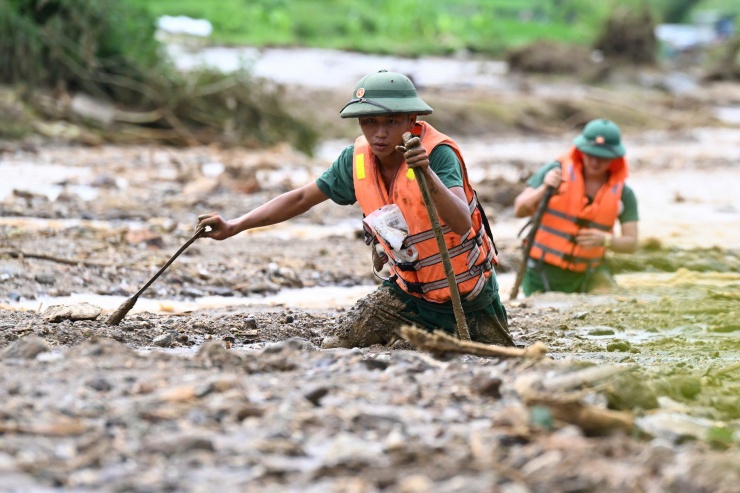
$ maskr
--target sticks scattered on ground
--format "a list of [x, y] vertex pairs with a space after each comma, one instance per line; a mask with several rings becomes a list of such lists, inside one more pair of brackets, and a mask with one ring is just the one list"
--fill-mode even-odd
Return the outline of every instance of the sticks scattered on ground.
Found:
[[581, 402], [578, 398], [567, 396], [553, 396], [537, 393], [533, 393], [523, 396], [525, 403], [529, 406], [546, 406], [555, 419], [578, 426], [588, 434], [595, 435], [620, 430], [631, 431], [634, 425], [632, 413], [604, 409]]
[[406, 326], [401, 329], [402, 336], [405, 340], [422, 350], [437, 354], [454, 353], [505, 358], [539, 358], [545, 355], [547, 350], [544, 344], [540, 342], [536, 342], [527, 349], [511, 348], [485, 344], [471, 341], [463, 341], [453, 337], [441, 331], [430, 332], [410, 326]]
[[114, 264], [103, 262], [93, 261], [77, 258], [63, 258], [50, 255], [20, 251], [15, 249], [7, 249], [3, 250], [0, 250], [0, 256], [8, 256], [15, 258], [24, 259], [24, 258], [45, 260], [70, 265], [81, 265], [97, 267], [108, 267]]

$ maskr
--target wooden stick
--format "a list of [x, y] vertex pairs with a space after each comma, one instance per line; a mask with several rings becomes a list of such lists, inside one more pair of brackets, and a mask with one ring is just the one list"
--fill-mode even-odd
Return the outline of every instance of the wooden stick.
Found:
[[202, 236], [206, 229], [205, 227], [201, 227], [196, 232], [160, 269], [136, 294], [128, 299], [114, 312], [107, 318], [106, 323], [108, 325], [118, 325], [133, 307], [137, 301], [139, 296], [173, 263], [176, 258], [196, 240]]
[[526, 270], [530, 252], [534, 242], [535, 235], [540, 225], [543, 216], [550, 199], [557, 189], [547, 186], [545, 194], [541, 200], [536, 211], [533, 216], [531, 226], [524, 243], [522, 255], [522, 262], [517, 271], [515, 282], [510, 293], [510, 301], [516, 299]]
[[82, 264], [87, 266], [106, 267], [113, 265], [114, 264], [71, 258], [64, 258], [43, 254], [25, 252], [15, 249], [8, 249], [6, 250], [0, 250], [0, 256], [7, 255], [13, 258], [31, 258], [50, 261], [70, 265], [75, 265]]
[[540, 358], [547, 352], [546, 346], [540, 342], [535, 343], [527, 349], [513, 348], [492, 345], [470, 341], [462, 341], [439, 330], [432, 333], [412, 326], [404, 326], [401, 330], [401, 334], [405, 340], [420, 349], [435, 353], [456, 353], [505, 358]]
[[589, 434], [597, 434], [617, 430], [631, 431], [634, 425], [632, 413], [604, 409], [582, 403], [570, 397], [557, 397], [533, 393], [523, 398], [528, 406], [536, 405], [548, 407], [553, 417], [561, 421], [577, 425]]
[[594, 366], [568, 373], [554, 376], [543, 381], [541, 386], [547, 391], [570, 390], [581, 386], [585, 384], [590, 384], [608, 377], [625, 372], [634, 370], [637, 367], [611, 365], [609, 366]]
[[[454, 271], [439, 220], [437, 210], [426, 182], [426, 178], [421, 170], [413, 168], [414, 175], [419, 185], [427, 212], [434, 232], [447, 280], [456, 322], [458, 336], [465, 341], [472, 341], [469, 333]], [[414, 136], [409, 131], [403, 134], [404, 145]]]

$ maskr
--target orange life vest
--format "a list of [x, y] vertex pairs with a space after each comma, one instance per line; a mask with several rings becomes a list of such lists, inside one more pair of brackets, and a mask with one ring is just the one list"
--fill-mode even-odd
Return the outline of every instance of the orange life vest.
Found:
[[530, 258], [538, 262], [544, 262], [570, 271], [581, 272], [598, 267], [603, 261], [605, 247], [584, 247], [577, 244], [575, 238], [580, 229], [593, 228], [606, 232], [611, 232], [619, 214], [622, 191], [628, 171], [627, 161], [623, 158], [614, 159], [609, 166], [609, 177], [590, 203], [585, 193], [585, 183], [583, 175], [583, 153], [574, 147], [558, 161], [562, 164], [562, 181], [557, 194], [552, 196], [544, 213], [530, 252]]
[[[405, 291], [414, 296], [433, 302], [442, 303], [450, 300], [451, 295], [436, 239], [421, 192], [413, 171], [404, 161], [399, 167], [389, 190], [385, 187], [373, 153], [365, 138], [361, 136], [355, 142], [354, 150], [353, 177], [356, 196], [365, 217], [385, 205], [395, 204], [399, 207], [408, 226], [409, 232], [400, 249], [409, 253], [415, 249], [419, 256], [412, 262], [405, 261], [378, 235], [374, 235], [366, 225], [366, 243], [380, 243], [389, 259], [388, 264], [394, 281]], [[428, 155], [439, 144], [449, 145], [455, 152], [462, 166], [463, 186], [468, 202], [472, 223], [470, 231], [462, 236], [455, 233], [439, 219], [450, 256], [459, 291], [462, 299], [473, 299], [479, 294], [497, 262], [495, 248], [483, 225], [483, 215], [479, 209], [475, 192], [469, 183], [465, 166], [459, 148], [454, 141], [425, 122], [417, 122], [412, 133], [420, 138]]]

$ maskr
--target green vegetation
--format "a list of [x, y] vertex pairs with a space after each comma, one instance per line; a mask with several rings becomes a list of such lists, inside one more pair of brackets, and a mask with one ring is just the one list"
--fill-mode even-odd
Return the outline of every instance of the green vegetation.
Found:
[[[154, 36], [156, 22], [153, 14], [132, 3], [115, 0], [3, 0], [0, 4], [0, 83], [18, 88], [19, 98], [12, 94], [0, 100], [0, 119], [23, 122], [21, 116], [29, 114], [29, 107], [43, 117], [92, 127], [104, 138], [110, 140], [157, 140], [171, 144], [188, 145], [215, 142], [261, 146], [287, 141], [302, 151], [310, 152], [317, 139], [316, 133], [309, 125], [289, 114], [279, 90], [266, 88], [244, 73], [226, 75], [207, 71], [182, 75], [160, 56], [160, 47]], [[93, 96], [98, 107], [115, 107], [108, 122], [92, 121], [73, 110], [69, 102], [78, 92]], [[2, 124], [0, 128], [0, 137], [16, 138], [22, 135], [25, 125]], [[53, 97], [43, 97], [42, 91], [53, 92]]]
[[635, 0], [610, 0], [602, 3], [589, 0], [448, 0], [369, 0], [362, 2], [351, 0], [221, 0], [217, 2], [205, 2], [201, 0], [127, 0], [155, 15], [182, 15], [208, 19], [214, 27], [212, 42], [219, 44], [239, 44], [257, 46], [307, 46], [401, 55], [444, 55], [464, 50], [498, 56], [510, 48], [541, 40], [590, 45], [599, 34], [604, 23], [616, 6], [641, 7], [647, 3], [656, 19], [663, 20], [667, 16], [683, 16], [692, 9], [704, 8], [705, 4], [728, 12], [740, 12], [740, 3], [733, 0]]

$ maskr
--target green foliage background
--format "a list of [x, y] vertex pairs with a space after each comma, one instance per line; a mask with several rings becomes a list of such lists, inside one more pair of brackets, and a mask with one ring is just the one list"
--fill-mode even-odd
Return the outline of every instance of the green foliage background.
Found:
[[733, 0], [483, 0], [218, 0], [0, 0], [0, 83], [22, 89], [4, 106], [0, 100], [0, 135], [20, 135], [19, 125], [6, 126], [1, 122], [20, 121], [15, 115], [29, 115], [29, 107], [52, 119], [79, 118], [53, 104], [40, 107], [34, 90], [53, 91], [52, 101], [64, 101], [56, 96], [83, 92], [118, 106], [122, 111], [139, 112], [128, 123], [104, 129], [107, 139], [131, 134], [151, 136], [172, 144], [214, 142], [263, 145], [286, 141], [309, 153], [317, 138], [317, 131], [287, 108], [280, 90], [256, 82], [247, 72], [225, 75], [214, 72], [179, 73], [161, 55], [161, 48], [154, 36], [159, 15], [183, 15], [210, 20], [215, 29], [208, 43], [271, 46], [306, 46], [405, 56], [446, 55], [466, 51], [501, 58], [514, 48], [544, 40], [593, 47], [603, 35], [604, 25], [616, 6], [638, 9], [648, 5], [656, 21], [688, 19], [698, 8], [740, 14], [740, 2]]
[[715, 8], [724, 12], [740, 13], [740, 2], [733, 0], [507, 0], [364, 0], [222, 0], [215, 2], [196, 0], [127, 0], [157, 15], [182, 15], [208, 19], [214, 27], [212, 42], [222, 44], [243, 44], [257, 46], [309, 46], [398, 55], [444, 55], [464, 50], [496, 56], [502, 55], [507, 49], [542, 39], [590, 45], [598, 35], [606, 19], [616, 6], [639, 7], [648, 4], [657, 20], [663, 21], [669, 14], [672, 21], [690, 15], [693, 10], [701, 8]]
[[[25, 103], [43, 117], [68, 120], [95, 127], [97, 122], [87, 121], [65, 107], [61, 96], [84, 92], [99, 100], [113, 104], [127, 114], [113, 125], [97, 129], [106, 140], [155, 140], [178, 145], [192, 145], [210, 142], [262, 146], [286, 141], [306, 152], [311, 152], [318, 134], [311, 126], [292, 115], [285, 106], [280, 92], [257, 83], [247, 73], [223, 74], [201, 70], [186, 75], [179, 72], [161, 55], [159, 43], [155, 39], [156, 15], [134, 2], [119, 0], [0, 0], [0, 83], [19, 88]], [[20, 138], [25, 130], [19, 125], [4, 124], [29, 113], [14, 99], [11, 104], [0, 104], [0, 137]], [[52, 98], [38, 98], [39, 91], [52, 91]], [[49, 99], [56, 103], [42, 105], [38, 102]]]

